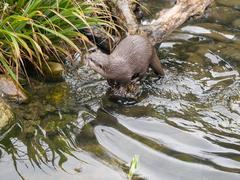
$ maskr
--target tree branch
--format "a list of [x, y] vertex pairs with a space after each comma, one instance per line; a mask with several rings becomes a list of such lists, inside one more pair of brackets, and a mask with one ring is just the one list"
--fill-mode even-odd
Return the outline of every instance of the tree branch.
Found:
[[139, 27], [137, 20], [137, 18], [136, 18], [134, 13], [133, 10], [132, 6], [133, 2], [132, 0], [117, 0], [117, 5], [119, 9], [120, 9], [122, 13], [125, 18], [126, 26], [129, 34], [136, 34], [137, 31]]
[[157, 19], [152, 21], [150, 24], [142, 26], [137, 24], [137, 20], [134, 14], [131, 6], [132, 4], [132, 0], [118, 0], [117, 3], [118, 8], [121, 10], [123, 15], [124, 15], [126, 22], [128, 31], [130, 34], [134, 34], [138, 31], [142, 34], [146, 34], [149, 38], [153, 45], [154, 44], [159, 43], [163, 41], [168, 35], [178, 27], [183, 24], [186, 20], [193, 16], [200, 15], [202, 15], [204, 11], [214, 0], [177, 0], [177, 1], [176, 5], [169, 9], [160, 11], [158, 14], [159, 15]]

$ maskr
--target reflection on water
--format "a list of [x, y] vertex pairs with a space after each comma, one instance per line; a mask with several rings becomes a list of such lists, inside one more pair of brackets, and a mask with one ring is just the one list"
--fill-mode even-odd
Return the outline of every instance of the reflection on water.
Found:
[[[159, 55], [166, 70], [166, 78], [158, 80], [151, 71], [142, 86], [142, 93], [135, 105], [122, 105], [111, 101], [106, 93], [107, 86], [104, 80], [86, 67], [75, 70], [67, 76], [67, 83], [51, 84], [46, 86], [39, 85], [35, 90], [32, 102], [24, 106], [15, 107], [19, 121], [7, 131], [1, 132], [0, 141], [0, 162], [1, 176], [6, 176], [10, 179], [16, 179], [20, 177], [28, 179], [115, 179], [127, 179], [128, 166], [132, 158], [137, 153], [140, 157], [140, 167], [136, 173], [135, 179], [240, 179], [240, 33], [240, 16], [238, 0], [218, 0], [215, 6], [209, 9], [204, 19], [196, 20], [184, 25], [173, 33], [165, 42], [158, 46]], [[171, 5], [172, 1], [164, 1], [163, 7]], [[160, 4], [160, 0], [149, 4]], [[223, 9], [225, 14], [218, 12]]]

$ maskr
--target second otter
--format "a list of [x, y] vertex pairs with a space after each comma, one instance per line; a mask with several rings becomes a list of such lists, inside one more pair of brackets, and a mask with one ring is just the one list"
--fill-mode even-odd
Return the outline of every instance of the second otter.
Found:
[[156, 52], [154, 48], [146, 37], [139, 35], [130, 35], [121, 41], [110, 55], [105, 54], [100, 51], [95, 52], [89, 55], [86, 59], [90, 67], [91, 68], [101, 75], [110, 82], [114, 81], [121, 84], [126, 84], [130, 82], [134, 78], [138, 76], [141, 77], [145, 74], [150, 66], [156, 74], [161, 75], [159, 76], [164, 76], [164, 72], [159, 59]]

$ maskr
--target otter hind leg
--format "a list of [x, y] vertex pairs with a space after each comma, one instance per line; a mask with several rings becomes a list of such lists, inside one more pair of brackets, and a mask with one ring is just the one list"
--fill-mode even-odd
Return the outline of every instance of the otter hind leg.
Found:
[[139, 78], [139, 74], [141, 73], [136, 73], [131, 77], [131, 81]]
[[160, 75], [162, 78], [164, 75], [165, 74], [159, 59], [155, 49], [154, 49], [152, 57], [150, 62], [150, 66], [156, 74]]
[[142, 71], [144, 72], [137, 73], [132, 76], [131, 81], [133, 83], [137, 83], [137, 82], [142, 80], [143, 79], [145, 75], [147, 70]]

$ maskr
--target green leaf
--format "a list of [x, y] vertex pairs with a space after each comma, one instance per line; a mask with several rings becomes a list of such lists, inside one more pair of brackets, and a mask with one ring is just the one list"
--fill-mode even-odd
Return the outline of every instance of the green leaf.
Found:
[[130, 167], [128, 175], [128, 179], [131, 180], [135, 172], [138, 167], [139, 163], [139, 155], [134, 155], [134, 156], [130, 164]]
[[66, 42], [67, 43], [73, 48], [77, 51], [80, 52], [80, 50], [75, 44], [72, 40], [60, 33], [54, 30], [52, 30], [48, 28], [34, 23], [33, 26], [35, 26], [48, 32], [60, 38]]
[[8, 62], [4, 57], [2, 53], [0, 51], [0, 61], [5, 69], [6, 69], [9, 74], [13, 79], [13, 81], [14, 79], [16, 83], [17, 81], [17, 79], [15, 74], [12, 69], [8, 64]]

